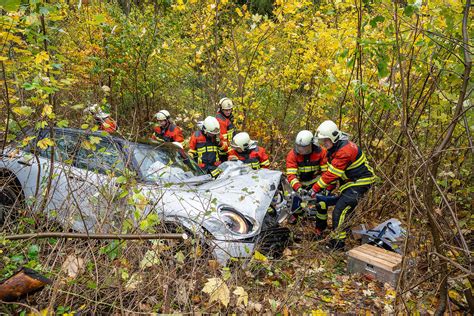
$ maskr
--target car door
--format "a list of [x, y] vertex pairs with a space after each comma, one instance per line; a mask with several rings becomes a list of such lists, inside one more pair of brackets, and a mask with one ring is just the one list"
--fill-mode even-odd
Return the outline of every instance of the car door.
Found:
[[[73, 204], [70, 184], [71, 180], [71, 173], [74, 168], [73, 163], [78, 146], [79, 135], [72, 130], [64, 129], [55, 129], [54, 136], [50, 137], [50, 130], [44, 130], [40, 137], [47, 137], [53, 139], [55, 144], [53, 162], [52, 166], [53, 170], [51, 172], [51, 147], [38, 151], [40, 157], [47, 160], [48, 163], [43, 165], [44, 175], [48, 175], [52, 172], [51, 186], [49, 192], [48, 202], [46, 208], [50, 217], [57, 217], [64, 223], [64, 217], [67, 212], [72, 202]], [[47, 178], [42, 181], [47, 183]]]
[[124, 158], [122, 153], [120, 144], [116, 142], [110, 137], [106, 137], [95, 135], [83, 135], [83, 138], [79, 140], [80, 144], [75, 157], [74, 167], [69, 176], [72, 195], [74, 202], [71, 208], [71, 214], [74, 229], [82, 231], [86, 230], [90, 232], [102, 232], [109, 231], [111, 226], [115, 226], [121, 211], [117, 206], [116, 200], [120, 192], [117, 182], [117, 177], [121, 175], [125, 167]]

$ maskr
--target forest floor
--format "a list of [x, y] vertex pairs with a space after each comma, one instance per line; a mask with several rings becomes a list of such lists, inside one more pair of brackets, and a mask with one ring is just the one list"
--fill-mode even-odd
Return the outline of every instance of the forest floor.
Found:
[[[229, 313], [303, 314], [321, 315], [339, 313], [376, 314], [391, 314], [397, 311], [395, 304], [396, 290], [391, 286], [358, 274], [350, 275], [347, 271], [347, 258], [345, 252], [328, 252], [324, 246], [324, 241], [311, 241], [311, 234], [307, 228], [308, 224], [304, 222], [291, 228], [298, 241], [288, 247], [281, 258], [275, 259], [256, 253], [250, 261], [233, 263], [230, 267], [221, 267], [214, 260], [190, 261], [180, 252], [167, 257], [149, 257], [150, 249], [163, 251], [164, 246], [141, 241], [113, 242], [90, 242], [75, 240], [33, 240], [5, 244], [0, 249], [4, 264], [0, 264], [2, 274], [10, 274], [21, 265], [29, 266], [43, 273], [53, 281], [51, 285], [21, 301], [22, 305], [6, 305], [0, 309], [0, 314], [19, 314], [34, 311], [41, 311], [45, 314], [103, 314], [196, 313], [221, 312]], [[432, 290], [425, 286], [413, 289], [408, 295], [404, 305], [400, 304], [397, 309], [403, 313], [432, 314], [436, 302]], [[358, 245], [357, 241], [351, 240], [346, 250]], [[144, 264], [145, 256], [149, 260]]]

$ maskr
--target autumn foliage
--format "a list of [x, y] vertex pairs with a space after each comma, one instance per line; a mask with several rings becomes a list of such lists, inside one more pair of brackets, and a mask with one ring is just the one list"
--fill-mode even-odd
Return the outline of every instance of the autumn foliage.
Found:
[[[237, 129], [247, 132], [269, 151], [273, 168], [282, 169], [287, 152], [292, 148], [295, 134], [302, 129], [314, 130], [324, 119], [332, 119], [362, 147], [379, 178], [375, 188], [359, 206], [360, 222], [371, 223], [394, 217], [400, 218], [410, 233], [404, 269], [399, 286], [396, 308], [407, 313], [421, 308], [409, 293], [418, 284], [433, 284], [436, 289], [428, 293], [434, 310], [449, 299], [457, 306], [468, 306], [467, 290], [472, 289], [473, 141], [472, 81], [470, 77], [474, 15], [468, 1], [443, 0], [423, 1], [385, 1], [379, 0], [333, 1], [277, 0], [260, 11], [254, 1], [203, 0], [151, 1], [35, 1], [7, 1], [0, 17], [1, 104], [0, 131], [5, 143], [15, 140], [25, 145], [36, 140], [22, 136], [25, 129], [53, 126], [89, 129], [95, 127], [83, 114], [83, 109], [93, 103], [100, 103], [118, 123], [122, 136], [131, 138], [151, 136], [153, 113], [167, 108], [188, 138], [199, 120], [216, 112], [218, 99], [226, 95], [237, 105], [234, 113]], [[208, 281], [201, 277], [205, 293], [211, 293], [212, 286], [234, 292], [237, 306], [247, 304], [247, 292], [237, 283], [229, 290], [223, 279], [210, 276]], [[51, 139], [43, 139], [37, 146], [44, 148], [55, 145]], [[273, 312], [285, 310], [282, 301], [279, 306], [267, 307]], [[263, 263], [255, 273], [274, 269]]]

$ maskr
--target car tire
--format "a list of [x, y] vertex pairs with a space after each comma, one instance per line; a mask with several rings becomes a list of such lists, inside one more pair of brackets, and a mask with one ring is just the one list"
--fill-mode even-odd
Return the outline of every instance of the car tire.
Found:
[[23, 200], [21, 186], [18, 181], [13, 175], [4, 173], [0, 173], [0, 227], [12, 223], [18, 216], [18, 209], [22, 204]]

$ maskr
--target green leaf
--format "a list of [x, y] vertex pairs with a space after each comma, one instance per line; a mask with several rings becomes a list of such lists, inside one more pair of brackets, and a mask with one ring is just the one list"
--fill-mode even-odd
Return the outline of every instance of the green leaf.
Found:
[[386, 59], [382, 58], [378, 63], [377, 66], [378, 74], [379, 78], [383, 78], [389, 75], [388, 67], [388, 63]]
[[105, 21], [105, 16], [101, 14], [97, 15], [94, 16], [94, 21], [99, 24], [100, 23], [106, 22]]
[[40, 247], [38, 245], [34, 244], [28, 248], [28, 256], [30, 260], [34, 260], [37, 259], [39, 251], [40, 251]]
[[185, 263], [184, 262], [185, 257], [183, 253], [180, 251], [178, 251], [175, 256], [176, 261], [181, 264]]
[[127, 178], [123, 176], [121, 176], [117, 178], [116, 181], [118, 184], [122, 184], [127, 182]]
[[21, 0], [2, 0], [2, 2], [0, 5], [4, 10], [8, 11], [13, 12], [18, 10], [21, 2]]
[[385, 18], [383, 16], [379, 15], [370, 20], [370, 25], [374, 28], [376, 28], [378, 23], [380, 23], [384, 22]]
[[68, 127], [69, 123], [68, 120], [62, 120], [58, 122], [57, 125], [57, 126], [61, 128]]
[[417, 7], [412, 4], [410, 4], [406, 6], [404, 10], [404, 15], [408, 17], [411, 17], [413, 14], [417, 9]]

